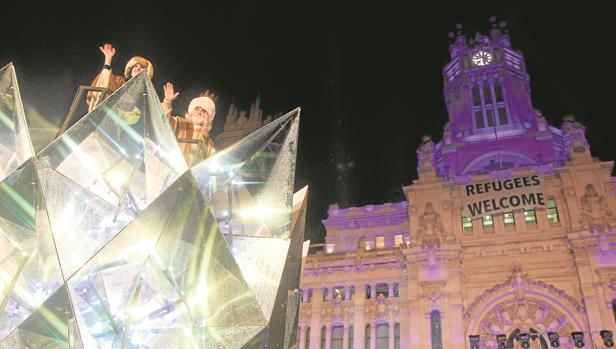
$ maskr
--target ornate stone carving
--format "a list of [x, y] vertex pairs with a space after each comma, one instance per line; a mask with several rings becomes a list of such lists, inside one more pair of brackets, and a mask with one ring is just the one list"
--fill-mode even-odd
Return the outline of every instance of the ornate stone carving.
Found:
[[373, 299], [367, 300], [364, 306], [364, 312], [366, 319], [372, 322], [380, 322], [397, 321], [399, 318], [399, 307], [396, 299], [392, 298], [385, 298], [382, 294], [377, 299]]
[[[579, 314], [584, 312], [584, 306], [564, 291], [544, 282], [540, 281], [529, 280], [525, 275], [524, 278], [524, 296], [526, 300], [526, 291], [533, 288], [538, 293], [548, 294], [552, 298], [561, 300], [566, 306], [576, 310]], [[511, 277], [509, 280], [503, 283], [495, 285], [495, 286], [487, 290], [470, 305], [464, 316], [466, 321], [470, 320], [478, 307], [489, 299], [494, 295], [507, 289], [514, 289]], [[515, 299], [515, 293], [514, 295], [514, 301]]]
[[588, 184], [585, 188], [585, 192], [581, 199], [581, 209], [580, 222], [584, 228], [588, 229], [592, 232], [604, 232], [612, 229], [611, 223], [612, 217], [612, 211], [608, 206], [605, 197], [597, 192], [592, 184]]
[[512, 274], [510, 280], [511, 285], [514, 290], [514, 310], [513, 315], [518, 319], [525, 321], [528, 317], [528, 305], [526, 299], [526, 275], [523, 275], [520, 265], [515, 265], [512, 270]]
[[311, 304], [309, 303], [301, 303], [300, 306], [299, 317], [299, 321], [300, 325], [305, 325], [310, 323], [311, 319]]
[[423, 291], [423, 296], [427, 299], [431, 306], [438, 305], [442, 294], [443, 293], [443, 289], [447, 281], [428, 281], [420, 283]]
[[561, 125], [561, 129], [565, 146], [568, 151], [569, 155], [573, 153], [585, 152], [590, 150], [589, 144], [585, 136], [585, 128], [583, 125], [576, 121], [574, 115], [568, 115], [563, 118], [563, 124]]
[[343, 323], [352, 323], [354, 318], [354, 305], [352, 301], [343, 301], [345, 302], [341, 302], [342, 316]]
[[[473, 334], [486, 335], [497, 333], [510, 334], [516, 331], [539, 334], [549, 332], [569, 333], [575, 330], [580, 330], [579, 326], [583, 323], [583, 307], [564, 292], [544, 283], [530, 280], [523, 272], [519, 266], [514, 266], [509, 281], [498, 285], [487, 291], [473, 303], [465, 314], [465, 320], [477, 325], [469, 324], [468, 331], [472, 331]], [[560, 310], [561, 306], [578, 312], [577, 316]], [[485, 306], [489, 304], [489, 308], [483, 308], [480, 314], [475, 314], [475, 310], [479, 308], [479, 304]], [[560, 306], [554, 306], [549, 302], [558, 302]], [[511, 296], [503, 296], [502, 292], [508, 292]], [[498, 298], [498, 303], [492, 304]], [[568, 318], [568, 313], [574, 316]], [[475, 318], [480, 315], [483, 318]], [[489, 346], [484, 348], [493, 348]]]
[[435, 144], [432, 140], [430, 136], [426, 135], [422, 138], [422, 143], [419, 147], [417, 151], [418, 165], [418, 172], [421, 177], [421, 173], [435, 172], [436, 159], [435, 152]]
[[334, 315], [334, 309], [333, 302], [323, 302], [321, 308], [321, 319], [324, 323], [328, 324], [331, 323]]
[[441, 243], [445, 238], [445, 231], [442, 224], [440, 214], [433, 208], [432, 203], [428, 202], [423, 213], [419, 218], [419, 228], [417, 232], [418, 239], [422, 248], [431, 248], [440, 247]]

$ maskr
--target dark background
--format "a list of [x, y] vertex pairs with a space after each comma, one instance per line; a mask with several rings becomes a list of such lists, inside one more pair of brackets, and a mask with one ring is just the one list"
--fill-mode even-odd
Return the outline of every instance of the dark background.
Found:
[[15, 64], [23, 99], [50, 121], [58, 125], [69, 107], [78, 85], [89, 83], [102, 67], [103, 57], [97, 47], [108, 41], [118, 49], [113, 65], [117, 74], [134, 53], [150, 58], [155, 66], [154, 82], [161, 95], [163, 82], [172, 81], [181, 94], [175, 110], [185, 110], [188, 102], [199, 91], [209, 87], [219, 95], [214, 135], [221, 131], [228, 105], [232, 100], [245, 110], [259, 93], [266, 113], [285, 112], [298, 106], [302, 107], [296, 186], [310, 185], [307, 233], [315, 242], [322, 241], [325, 232], [319, 220], [326, 218], [327, 205], [336, 202], [343, 207], [405, 200], [401, 187], [416, 178], [416, 149], [423, 134], [430, 134], [439, 141], [447, 116], [443, 100], [441, 67], [448, 62], [448, 33], [460, 22], [464, 24], [464, 32], [471, 38], [477, 30], [487, 35], [490, 15], [507, 22], [514, 47], [524, 53], [531, 80], [534, 107], [541, 110], [551, 124], [559, 126], [564, 115], [573, 112], [586, 127], [593, 154], [603, 160], [616, 159], [616, 139], [613, 135], [616, 67], [614, 56], [615, 31], [612, 11], [587, 2], [577, 2], [573, 5], [545, 5], [541, 2], [492, 4], [469, 1], [452, 3], [436, 2], [432, 9], [412, 5], [398, 6], [381, 1], [360, 5], [309, 2], [253, 3], [222, 2], [185, 4], [179, 2], [155, 3], [112, 3], [90, 2], [71, 5], [55, 3], [46, 5], [30, 3], [20, 8], [2, 8], [3, 37], [0, 41], [0, 67], [12, 60]]

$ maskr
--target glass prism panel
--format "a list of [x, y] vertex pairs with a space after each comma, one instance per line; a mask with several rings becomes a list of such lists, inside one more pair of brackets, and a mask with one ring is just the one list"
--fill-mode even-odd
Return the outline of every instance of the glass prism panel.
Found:
[[298, 115], [298, 111], [294, 111], [279, 118], [264, 126], [260, 129], [247, 136], [235, 144], [229, 147], [200, 163], [193, 166], [192, 171], [206, 198], [210, 198], [229, 181], [236, 179], [234, 171], [255, 157], [259, 157], [261, 151], [267, 148], [272, 143], [272, 139], [281, 133], [286, 134], [282, 129], [287, 127], [294, 117]]
[[45, 207], [32, 159], [29, 159], [0, 183], [0, 257], [0, 304], [0, 339], [7, 335], [34, 311], [56, 290], [61, 286], [63, 281], [58, 262]]
[[0, 181], [16, 169], [28, 159], [34, 155], [28, 132], [25, 116], [13, 65], [9, 64], [0, 70]]
[[99, 252], [68, 281], [73, 300], [83, 342], [86, 347], [114, 347], [122, 343], [132, 346], [151, 346], [150, 340], [158, 343], [160, 339], [144, 334], [165, 332], [172, 329], [247, 326], [263, 328], [267, 323], [256, 301], [237, 266], [211, 213], [206, 209], [201, 193], [190, 172], [186, 172], [156, 200]]
[[[290, 242], [291, 217], [296, 148], [299, 119], [296, 111], [282, 117], [274, 127], [267, 125], [221, 153], [192, 168], [205, 195], [210, 195], [208, 204], [212, 209], [220, 227], [243, 274], [267, 319], [271, 316]], [[224, 184], [211, 191], [210, 183], [216, 174], [211, 164], [225, 164], [227, 170], [222, 170], [229, 178]]]
[[129, 208], [118, 205], [113, 205], [97, 196], [58, 172], [46, 166], [39, 161], [37, 165], [49, 217], [64, 277], [67, 279], [100, 249], [106, 244], [129, 223], [134, 219], [134, 214]]
[[38, 156], [45, 164], [113, 205], [122, 205], [137, 213], [142, 210], [187, 169], [186, 165], [162, 110], [154, 89], [146, 74], [141, 74], [125, 84], [90, 113], [85, 116], [41, 152]]
[[[192, 171], [220, 224], [221, 229], [228, 239], [236, 235], [242, 235], [266, 237], [288, 237], [294, 178], [297, 137], [299, 122], [298, 112], [293, 112], [280, 118], [287, 122], [279, 122], [273, 127], [269, 124], [220, 153], [195, 166]], [[221, 177], [225, 181], [218, 181]], [[269, 137], [264, 137], [264, 133]]]
[[73, 315], [72, 309], [68, 295], [65, 287], [62, 287], [53, 294], [33, 313], [24, 321], [20, 324], [13, 334], [6, 339], [7, 342], [13, 340], [16, 342], [11, 348], [41, 348], [58, 349], [73, 348], [73, 345], [69, 345], [70, 337], [70, 333], [69, 329]]

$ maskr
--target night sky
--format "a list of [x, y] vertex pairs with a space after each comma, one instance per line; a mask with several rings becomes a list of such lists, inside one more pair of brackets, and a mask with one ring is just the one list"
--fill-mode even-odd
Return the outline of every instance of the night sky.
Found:
[[117, 74], [132, 55], [139, 54], [151, 59], [156, 71], [153, 81], [162, 97], [162, 84], [170, 80], [182, 94], [175, 104], [176, 111], [183, 111], [196, 92], [209, 88], [219, 95], [213, 136], [221, 131], [228, 104], [233, 101], [245, 110], [259, 93], [266, 113], [285, 112], [298, 106], [302, 107], [296, 186], [310, 185], [307, 233], [316, 243], [322, 241], [325, 231], [319, 221], [325, 218], [328, 205], [335, 202], [345, 207], [405, 200], [401, 187], [416, 178], [416, 150], [422, 135], [429, 134], [439, 141], [447, 118], [443, 97], [441, 68], [448, 62], [448, 32], [453, 31], [456, 23], [463, 23], [465, 33], [471, 38], [477, 30], [487, 35], [490, 15], [507, 22], [514, 47], [524, 53], [531, 80], [534, 107], [541, 110], [551, 124], [559, 126], [564, 115], [572, 112], [586, 127], [593, 154], [603, 160], [616, 160], [616, 138], [613, 130], [616, 98], [615, 33], [612, 11], [582, 1], [571, 5], [546, 6], [539, 1], [523, 4], [511, 2], [495, 8], [475, 1], [461, 1], [455, 6], [440, 1], [432, 8], [394, 6], [382, 1], [372, 2], [368, 6], [327, 4], [308, 1], [293, 4], [289, 1], [265, 5], [255, 0], [249, 5], [220, 1], [193, 5], [170, 2], [159, 5], [143, 2], [131, 4], [100, 2], [69, 6], [42, 7], [30, 3], [27, 8], [2, 9], [3, 36], [0, 42], [0, 67], [11, 61], [15, 63], [23, 100], [57, 125], [67, 112], [78, 85], [89, 83], [102, 67], [103, 57], [97, 47], [108, 41], [118, 49], [113, 65]]

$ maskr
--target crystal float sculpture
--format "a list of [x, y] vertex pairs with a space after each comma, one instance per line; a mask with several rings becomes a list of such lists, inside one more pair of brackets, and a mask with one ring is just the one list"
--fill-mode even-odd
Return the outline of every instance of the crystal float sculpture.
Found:
[[39, 153], [33, 154], [13, 68], [11, 64], [0, 71], [1, 112], [0, 117], [0, 176], [0, 255], [7, 256], [0, 260], [0, 348], [240, 348], [267, 341], [270, 348], [284, 348], [294, 342], [301, 254], [296, 252], [303, 239], [304, 191], [292, 206], [299, 109], [279, 118], [211, 158], [188, 169], [146, 73], [136, 76]]

